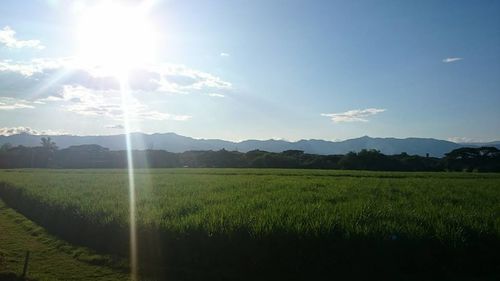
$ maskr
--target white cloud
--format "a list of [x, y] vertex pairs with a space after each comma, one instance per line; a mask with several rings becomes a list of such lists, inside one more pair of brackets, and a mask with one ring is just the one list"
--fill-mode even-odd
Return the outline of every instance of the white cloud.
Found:
[[28, 48], [43, 49], [44, 47], [39, 40], [20, 40], [15, 37], [16, 33], [13, 29], [8, 26], [5, 26], [4, 28], [0, 30], [0, 44], [2, 44], [9, 48]]
[[[100, 68], [86, 66], [79, 64], [77, 60], [73, 58], [40, 58], [29, 61], [15, 62], [8, 60], [0, 61], [0, 73], [16, 73], [39, 83], [48, 82], [52, 85], [79, 85], [87, 88], [98, 89], [118, 89], [119, 85], [118, 81], [111, 73], [107, 73]], [[209, 73], [189, 68], [183, 65], [167, 64], [158, 64], [139, 67], [131, 71], [130, 78], [130, 85], [133, 90], [138, 90], [161, 93], [184, 94], [196, 93], [205, 90], [228, 90], [232, 88], [232, 84], [216, 76]], [[53, 78], [55, 72], [64, 74], [54, 81]], [[13, 81], [10, 77], [8, 81]]]
[[22, 127], [6, 127], [0, 128], [0, 135], [7, 136], [25, 133], [33, 135], [64, 135], [67, 134], [59, 131], [49, 130], [36, 130], [29, 127], [24, 127], [20, 126]]
[[[11, 110], [25, 108], [33, 108], [37, 105], [57, 106], [65, 111], [88, 116], [101, 116], [116, 120], [123, 120], [122, 105], [119, 84], [115, 77], [99, 68], [82, 65], [73, 56], [64, 58], [39, 58], [27, 61], [0, 60], [0, 96], [6, 96], [0, 102], [0, 110]], [[132, 97], [146, 94], [197, 94], [201, 95], [212, 92], [220, 92], [213, 97], [223, 97], [224, 93], [232, 89], [232, 84], [215, 75], [181, 65], [169, 64], [165, 63], [139, 67], [131, 71], [129, 83]], [[164, 120], [185, 121], [191, 119], [191, 115], [174, 114], [152, 110], [144, 99], [132, 98], [129, 107], [130, 116], [136, 120]]]
[[[86, 88], [82, 86], [64, 85], [60, 94], [56, 96], [50, 96], [43, 101], [46, 102], [57, 102], [62, 103], [61, 107], [66, 111], [88, 116], [100, 116], [107, 117], [114, 120], [123, 120], [122, 100], [120, 91], [116, 90], [97, 90]], [[192, 117], [188, 115], [178, 115], [160, 112], [151, 109], [147, 106], [143, 104], [138, 100], [132, 97], [128, 105], [128, 112], [131, 118], [135, 120], [167, 120], [184, 121], [188, 120]]]
[[330, 117], [332, 121], [336, 123], [343, 122], [368, 122], [367, 116], [368, 117], [386, 111], [386, 109], [368, 108], [366, 109], [357, 109], [339, 113], [322, 113], [321, 116]]
[[123, 130], [124, 128], [124, 126], [120, 124], [114, 124], [116, 125], [111, 125], [105, 126], [105, 128], [110, 129], [118, 129]]
[[180, 65], [165, 64], [149, 69], [155, 73], [159, 74], [159, 78], [155, 81], [158, 85], [157, 91], [161, 92], [185, 94], [207, 89], [213, 89], [226, 90], [232, 88], [232, 84], [212, 74], [196, 70]]
[[450, 63], [458, 61], [463, 60], [463, 58], [457, 57], [449, 57], [442, 60], [442, 62], [446, 63]]
[[29, 102], [25, 100], [8, 97], [0, 97], [0, 110], [12, 110], [19, 109], [34, 108], [34, 106]]
[[67, 66], [70, 64], [70, 60], [66, 58], [53, 59], [45, 58], [38, 58], [30, 61], [18, 62], [14, 62], [11, 60], [6, 60], [0, 61], [0, 72], [11, 72], [20, 74], [26, 77], [30, 77], [38, 73], [44, 73], [62, 68]]
[[51, 102], [64, 101], [64, 98], [60, 96], [48, 96], [48, 97], [36, 100], [34, 103], [42, 104], [46, 104], [46, 102]]
[[451, 137], [446, 140], [457, 143], [468, 143], [481, 142], [483, 141], [467, 137]]
[[208, 95], [211, 97], [224, 98], [225, 96], [225, 95], [217, 93], [209, 93]]
[[221, 52], [220, 55], [222, 57], [228, 57], [231, 55], [229, 53]]

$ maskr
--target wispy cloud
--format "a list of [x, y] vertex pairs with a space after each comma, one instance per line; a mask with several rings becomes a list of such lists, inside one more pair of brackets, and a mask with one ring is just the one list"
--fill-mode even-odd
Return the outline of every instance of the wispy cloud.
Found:
[[213, 97], [220, 98], [224, 98], [225, 96], [224, 94], [214, 93], [209, 93], [208, 96]]
[[63, 135], [68, 134], [60, 131], [50, 130], [36, 130], [29, 127], [25, 127], [22, 126], [18, 127], [6, 127], [0, 128], [0, 135], [7, 136], [25, 133], [33, 135]]
[[0, 72], [6, 72], [17, 73], [23, 76], [27, 77], [31, 77], [37, 74], [42, 74], [54, 71], [55, 70], [61, 69], [69, 66], [71, 62], [69, 58], [59, 58], [55, 59], [51, 58], [40, 58], [27, 61], [15, 62], [11, 60], [6, 60], [0, 61]]
[[463, 58], [457, 57], [449, 57], [444, 59], [443, 58], [442, 62], [447, 63], [457, 62], [458, 61], [463, 60]]
[[[130, 85], [132, 90], [176, 94], [188, 94], [200, 92], [208, 90], [231, 90], [232, 84], [215, 75], [205, 72], [193, 69], [182, 65], [168, 64], [158, 64], [138, 67], [132, 71]], [[64, 77], [56, 81], [59, 86], [66, 85], [78, 85], [89, 88], [98, 89], [119, 89], [119, 84], [115, 77], [110, 73], [105, 73], [100, 68], [79, 65], [75, 59], [71, 58], [40, 58], [29, 61], [16, 61], [6, 60], [0, 61], [0, 74], [11, 73], [21, 75], [23, 78], [42, 83], [48, 79], [56, 72], [61, 73], [65, 73]], [[12, 78], [8, 77], [9, 83], [12, 84]], [[21, 81], [25, 84], [26, 80]]]
[[111, 125], [105, 126], [105, 128], [110, 129], [118, 129], [123, 130], [124, 128], [124, 126], [120, 124], [114, 124], [116, 125]]
[[[12, 110], [34, 108], [38, 105], [56, 107], [64, 111], [87, 116], [101, 116], [118, 122], [123, 119], [122, 101], [118, 82], [115, 76], [98, 67], [86, 65], [74, 57], [62, 57], [60, 58], [39, 58], [28, 60], [22, 60], [0, 59], [0, 110]], [[154, 105], [149, 103], [147, 99], [138, 99], [133, 97], [146, 94], [197, 94], [201, 95], [212, 92], [211, 96], [220, 98], [224, 97], [224, 93], [232, 90], [232, 84], [218, 76], [182, 65], [166, 63], [157, 63], [141, 66], [131, 70], [129, 83], [132, 97], [128, 109], [132, 120], [162, 120], [185, 121], [193, 117], [186, 114], [175, 114], [154, 110]], [[14, 48], [30, 47], [35, 48], [44, 48], [38, 40], [17, 40], [15, 31], [8, 26], [0, 30], [0, 47], [3, 45]]]
[[382, 112], [386, 111], [386, 109], [370, 108], [366, 108], [368, 109], [358, 109], [350, 110], [345, 112], [337, 113], [322, 113], [321, 116], [330, 117], [332, 121], [336, 123], [343, 122], [368, 122], [368, 117], [375, 115]]
[[43, 49], [44, 47], [39, 40], [20, 40], [15, 37], [16, 33], [11, 27], [7, 26], [6, 26], [2, 29], [0, 29], [0, 44], [2, 44], [9, 48], [28, 48]]
[[0, 97], [0, 110], [6, 110], [25, 109], [30, 109], [35, 107], [29, 102], [25, 100], [8, 97]]
[[[98, 90], [86, 88], [82, 86], [65, 85], [59, 95], [55, 96], [50, 96], [42, 101], [45, 102], [57, 102], [62, 103], [61, 107], [66, 111], [81, 115], [92, 116], [100, 116], [107, 117], [114, 120], [123, 120], [123, 115], [122, 104], [120, 91], [116, 90]], [[188, 120], [192, 117], [188, 115], [179, 115], [161, 112], [153, 110], [136, 99], [132, 97], [128, 107], [129, 113], [132, 119], [139, 120], [165, 120], [184, 121]]]
[[221, 52], [220, 55], [222, 57], [229, 57], [230, 55], [230, 54], [225, 52]]
[[47, 102], [51, 102], [64, 101], [64, 98], [61, 96], [47, 96], [49, 97], [39, 99], [35, 101], [34, 102], [34, 103], [41, 104], [46, 104]]
[[451, 137], [446, 140], [457, 143], [467, 143], [482, 142], [482, 141], [477, 139], [466, 137]]
[[204, 90], [228, 90], [232, 88], [232, 84], [215, 75], [205, 72], [189, 68], [182, 65], [163, 64], [163, 65], [150, 68], [149, 71], [154, 74], [156, 78], [153, 78], [148, 81], [154, 81], [158, 86], [155, 91], [161, 92], [172, 93], [187, 94]]

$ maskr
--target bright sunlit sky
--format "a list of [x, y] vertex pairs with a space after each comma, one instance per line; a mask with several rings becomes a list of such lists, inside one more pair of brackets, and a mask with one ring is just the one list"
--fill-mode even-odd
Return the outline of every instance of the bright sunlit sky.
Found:
[[34, 1], [1, 0], [0, 8], [0, 133], [27, 131], [42, 133], [65, 133], [81, 135], [123, 134], [123, 117], [120, 82], [126, 80], [132, 96], [127, 108], [132, 122], [131, 130], [149, 133], [172, 132], [198, 138], [217, 138], [231, 140], [280, 138], [291, 140], [312, 139], [339, 140], [367, 135], [377, 137], [428, 137], [458, 141], [491, 141], [500, 139], [500, 1], [296, 1], [292, 0], [220, 1], [84, 1], [42, 0]]

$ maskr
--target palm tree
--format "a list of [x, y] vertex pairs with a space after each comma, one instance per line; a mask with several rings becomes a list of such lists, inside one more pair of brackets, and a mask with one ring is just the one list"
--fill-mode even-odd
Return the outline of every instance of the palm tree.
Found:
[[57, 149], [57, 147], [56, 143], [52, 141], [50, 137], [42, 137], [41, 139], [41, 143], [45, 162], [44, 166], [46, 167], [50, 167], [51, 165], [52, 159]]
[[41, 139], [41, 143], [42, 147], [46, 149], [51, 152], [55, 151], [58, 148], [55, 142], [52, 141], [50, 137], [42, 137]]

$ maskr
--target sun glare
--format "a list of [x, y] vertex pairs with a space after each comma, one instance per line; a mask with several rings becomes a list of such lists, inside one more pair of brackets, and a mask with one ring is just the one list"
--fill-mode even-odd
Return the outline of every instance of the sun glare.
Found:
[[95, 6], [83, 9], [79, 19], [78, 28], [76, 32], [78, 43], [78, 58], [82, 64], [100, 68], [107, 73], [114, 75], [118, 75], [134, 67], [153, 61], [155, 57], [156, 36], [154, 29], [147, 16], [147, 10], [142, 6], [127, 6], [116, 2], [108, 1]]
[[130, 227], [130, 245], [131, 279], [136, 281], [137, 275], [137, 247], [135, 207], [135, 182], [132, 149], [133, 145], [130, 135], [130, 109], [131, 97], [128, 82], [128, 70], [152, 62], [155, 57], [156, 38], [154, 30], [147, 16], [151, 1], [145, 1], [137, 6], [127, 6], [111, 1], [105, 1], [96, 6], [83, 9], [77, 31], [78, 49], [78, 59], [80, 64], [97, 70], [105, 75], [112, 75], [119, 79], [122, 100], [123, 120], [127, 150], [127, 164], [129, 187]]

